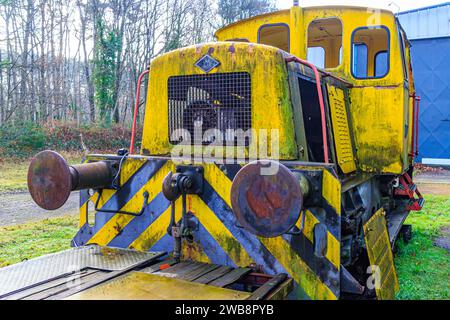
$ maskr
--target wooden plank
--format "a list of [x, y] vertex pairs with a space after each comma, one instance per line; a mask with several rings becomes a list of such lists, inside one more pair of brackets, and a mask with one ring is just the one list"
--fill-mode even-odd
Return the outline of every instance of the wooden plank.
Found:
[[221, 277], [232, 270], [232, 268], [227, 266], [220, 266], [220, 267], [196, 279], [193, 282], [204, 284], [208, 284], [209, 282], [213, 281], [218, 278]]
[[282, 300], [287, 299], [288, 295], [293, 291], [294, 287], [294, 282], [292, 278], [288, 278], [279, 285], [263, 299], [268, 300]]
[[207, 264], [203, 264], [198, 268], [188, 273], [181, 277], [179, 278], [188, 281], [192, 281], [220, 267], [219, 265]]
[[202, 301], [210, 299], [215, 300], [244, 300], [251, 295], [249, 292], [240, 291], [205, 285], [173, 278], [159, 276], [140, 272], [133, 271], [113, 279], [102, 284], [71, 296], [67, 299], [74, 300], [198, 300]]
[[159, 271], [160, 271], [160, 267], [164, 265], [168, 265], [172, 266], [178, 263], [175, 259], [169, 259], [162, 261], [145, 268], [139, 270], [140, 272], [149, 273], [149, 274], [152, 273]]
[[156, 272], [153, 274], [160, 276], [165, 276], [174, 278], [178, 278], [184, 275], [189, 272], [198, 268], [202, 266], [198, 264], [193, 262], [181, 262], [172, 267]]
[[157, 273], [177, 273], [193, 264], [193, 262], [180, 262], [178, 263], [173, 265], [166, 269], [161, 270], [154, 272]]
[[247, 299], [250, 300], [262, 300], [272, 291], [286, 279], [287, 275], [283, 273], [282, 273], [275, 276], [260, 287], [252, 293], [252, 295]]
[[180, 279], [181, 279], [190, 274], [193, 272], [195, 272], [198, 270], [203, 268], [209, 264], [205, 263], [199, 262], [194, 262], [194, 263], [185, 268], [184, 268], [177, 273], [176, 277]]
[[240, 278], [246, 274], [250, 273], [253, 270], [249, 268], [237, 268], [219, 278], [218, 278], [213, 281], [209, 283], [209, 285], [221, 287], [224, 287], [233, 283], [240, 279]]

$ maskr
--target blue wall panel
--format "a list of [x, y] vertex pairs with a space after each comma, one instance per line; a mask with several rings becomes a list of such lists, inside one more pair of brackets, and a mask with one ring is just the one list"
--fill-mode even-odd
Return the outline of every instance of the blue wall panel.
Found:
[[422, 98], [420, 114], [419, 135], [419, 148], [420, 154], [417, 160], [421, 161], [424, 158], [437, 158], [450, 159], [450, 38], [439, 38], [435, 39], [415, 40], [411, 41], [412, 45], [412, 56], [414, 77], [417, 92]]

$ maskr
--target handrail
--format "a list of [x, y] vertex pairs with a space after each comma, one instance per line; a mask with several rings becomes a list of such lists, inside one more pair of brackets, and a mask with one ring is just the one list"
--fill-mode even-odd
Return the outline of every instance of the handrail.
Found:
[[411, 145], [411, 149], [410, 156], [415, 157], [419, 154], [418, 133], [419, 135], [419, 118], [420, 106], [421, 96], [416, 96], [415, 92], [409, 96], [413, 99], [412, 118], [412, 130]]
[[297, 58], [297, 57], [292, 56], [285, 59], [286, 63], [295, 62], [305, 65], [313, 70], [315, 77], [318, 96], [321, 115], [322, 132], [322, 136], [324, 147], [324, 162], [329, 164], [328, 143], [328, 139], [326, 122], [325, 109], [320, 74], [316, 66], [308, 61]]
[[417, 94], [413, 93], [408, 96], [411, 98], [412, 98], [412, 128], [411, 133], [412, 131], [411, 138], [411, 150], [409, 154], [410, 156], [414, 158], [416, 155], [415, 148], [416, 124], [416, 95]]
[[416, 95], [415, 99], [417, 103], [416, 105], [415, 124], [415, 130], [416, 128], [415, 135], [415, 155], [417, 156], [419, 153], [419, 141], [418, 143], [419, 135], [419, 118], [421, 97]]
[[141, 74], [138, 79], [137, 87], [136, 92], [136, 97], [134, 109], [134, 114], [132, 128], [131, 139], [129, 151], [129, 154], [132, 154], [134, 151], [134, 147], [136, 131], [137, 121], [137, 117], [139, 106], [140, 95], [142, 80], [145, 75], [149, 74], [149, 69], [148, 69], [141, 73]]

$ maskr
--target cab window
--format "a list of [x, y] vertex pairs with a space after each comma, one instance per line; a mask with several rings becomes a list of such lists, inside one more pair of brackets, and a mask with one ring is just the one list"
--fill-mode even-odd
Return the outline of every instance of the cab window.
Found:
[[316, 66], [320, 68], [325, 68], [325, 49], [321, 47], [310, 47], [312, 48], [308, 48], [307, 56], [307, 60], [312, 63]]
[[325, 68], [336, 68], [342, 63], [342, 34], [343, 30], [341, 21], [336, 18], [329, 18], [327, 19], [320, 19], [312, 21], [309, 25], [308, 30], [308, 60], [320, 67]]
[[353, 66], [353, 71], [354, 75], [358, 78], [363, 78], [367, 77], [368, 72], [367, 70], [368, 48], [366, 44], [362, 43], [355, 43], [353, 46], [353, 57], [354, 61]]
[[357, 29], [353, 32], [352, 41], [352, 73], [355, 78], [360, 79], [383, 78], [388, 74], [389, 70], [390, 47], [389, 38], [389, 32], [387, 28], [383, 27], [378, 27], [370, 28], [365, 27]]
[[276, 47], [285, 51], [289, 53], [290, 47], [289, 49], [290, 43], [289, 39], [290, 37], [290, 33], [288, 25], [284, 24], [270, 24], [261, 26], [258, 32], [258, 43], [264, 44]]

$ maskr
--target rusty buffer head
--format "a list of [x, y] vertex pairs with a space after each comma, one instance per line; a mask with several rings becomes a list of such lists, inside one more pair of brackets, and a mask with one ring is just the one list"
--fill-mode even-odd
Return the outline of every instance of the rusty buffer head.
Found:
[[47, 210], [55, 210], [59, 208], [67, 201], [72, 189], [72, 184], [69, 166], [63, 157], [54, 151], [47, 150], [39, 153], [33, 158], [30, 164], [28, 172], [28, 189], [34, 201], [41, 207]]
[[[290, 231], [299, 219], [303, 203], [303, 197], [299, 182], [288, 168], [282, 164], [274, 161], [255, 161], [244, 166], [235, 177], [232, 184], [231, 193], [231, 201], [233, 211], [240, 225], [251, 233], [264, 237], [275, 237]], [[266, 172], [269, 165], [273, 168], [277, 168], [273, 174], [269, 175], [261, 174]]]

